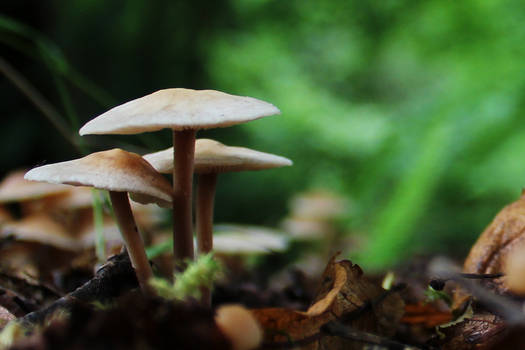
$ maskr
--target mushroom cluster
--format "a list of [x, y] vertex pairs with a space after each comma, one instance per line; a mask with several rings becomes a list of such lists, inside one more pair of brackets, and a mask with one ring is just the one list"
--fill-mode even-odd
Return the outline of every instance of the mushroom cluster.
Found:
[[[67, 275], [72, 269], [87, 275], [91, 273], [95, 246], [101, 248], [99, 262], [104, 261], [108, 253], [117, 252], [122, 244], [122, 239], [112, 215], [101, 206], [100, 211], [100, 228], [95, 230], [94, 220], [93, 197], [99, 195], [87, 187], [78, 187], [49, 183], [29, 181], [24, 179], [25, 170], [17, 170], [9, 173], [0, 183], [0, 239], [4, 244], [0, 244], [0, 264], [9, 270], [22, 271], [28, 275], [46, 282], [56, 282], [60, 288], [64, 287], [62, 277], [67, 279]], [[138, 226], [146, 233], [150, 233], [160, 225], [160, 209], [154, 205], [144, 205], [133, 202], [132, 208], [136, 216]], [[95, 231], [104, 237], [104, 242], [97, 242]], [[56, 269], [66, 272], [57, 280]]]
[[[206, 139], [196, 140], [196, 130], [229, 126], [280, 113], [279, 109], [269, 103], [253, 98], [232, 95], [217, 91], [174, 88], [158, 91], [115, 107], [85, 124], [79, 131], [80, 135], [97, 134], [135, 134], [168, 128], [173, 130], [173, 147], [144, 157], [119, 149], [94, 153], [80, 159], [42, 166], [31, 170], [25, 175], [25, 179], [65, 185], [88, 186], [109, 191], [115, 216], [142, 289], [148, 291], [147, 282], [152, 275], [151, 268], [146, 256], [142, 239], [135, 225], [128, 198], [141, 203], [155, 203], [173, 209], [173, 228], [174, 256], [177, 268], [184, 269], [184, 260], [194, 258], [192, 198], [193, 173], [199, 174], [196, 210], [198, 254], [209, 252], [212, 248], [212, 232], [213, 206], [217, 174], [222, 172], [265, 169], [291, 165], [291, 161], [286, 158], [238, 147], [227, 147], [218, 142]], [[173, 173], [173, 186], [162, 176], [162, 172]]]
[[[211, 251], [213, 247], [212, 225], [213, 221], [214, 200], [216, 189], [217, 177], [219, 173], [255, 170], [260, 170], [293, 165], [289, 159], [275, 155], [240, 147], [231, 147], [210, 139], [197, 139], [195, 145], [194, 173], [198, 175], [196, 206], [196, 218], [197, 248], [199, 254], [205, 254]], [[165, 150], [145, 155], [144, 158], [158, 171], [162, 173], [173, 173], [173, 149], [169, 148]]]

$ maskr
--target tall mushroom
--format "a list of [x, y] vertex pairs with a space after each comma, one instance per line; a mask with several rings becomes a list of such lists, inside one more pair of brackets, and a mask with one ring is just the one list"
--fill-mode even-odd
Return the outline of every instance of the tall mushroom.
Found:
[[[240, 147], [231, 147], [210, 139], [197, 139], [195, 147], [195, 159], [194, 170], [198, 175], [198, 183], [196, 205], [197, 239], [198, 254], [205, 254], [211, 251], [213, 247], [213, 221], [214, 199], [216, 190], [217, 174], [224, 172], [233, 172], [249, 170], [259, 170], [292, 165], [291, 160], [280, 156]], [[169, 149], [143, 156], [158, 171], [164, 173], [171, 173], [173, 165], [172, 158], [173, 151]], [[202, 303], [211, 305], [211, 295], [208, 289], [202, 288]]]
[[186, 258], [193, 258], [192, 205], [191, 207], [193, 163], [196, 131], [200, 129], [229, 126], [280, 113], [279, 109], [269, 103], [249, 97], [236, 96], [213, 90], [196, 90], [177, 88], [156, 91], [151, 94], [128, 102], [112, 109], [85, 124], [80, 130], [80, 135], [95, 134], [133, 134], [169, 128], [173, 130], [174, 161], [173, 174], [173, 219], [174, 251], [175, 259], [179, 262]]
[[[196, 139], [194, 172], [198, 175], [198, 183], [196, 205], [197, 239], [198, 250], [199, 254], [204, 254], [212, 250], [213, 246], [212, 230], [214, 198], [216, 189], [217, 175], [224, 172], [234, 172], [252, 170], [260, 170], [293, 165], [292, 161], [284, 157], [240, 147], [227, 146], [214, 140], [208, 139]], [[171, 174], [173, 165], [172, 158], [173, 150], [168, 149], [143, 156], [158, 172]]]
[[126, 245], [141, 288], [145, 291], [149, 290], [147, 282], [152, 276], [152, 271], [146, 256], [142, 239], [137, 230], [126, 192], [131, 192], [135, 194], [135, 198], [143, 202], [154, 202], [164, 206], [169, 206], [172, 195], [172, 188], [168, 181], [147, 162], [138, 155], [118, 149], [113, 150], [94, 153], [79, 159], [41, 166], [33, 169], [26, 173], [25, 179], [34, 181], [38, 181], [79, 186], [89, 186], [109, 191], [112, 204], [117, 222]]

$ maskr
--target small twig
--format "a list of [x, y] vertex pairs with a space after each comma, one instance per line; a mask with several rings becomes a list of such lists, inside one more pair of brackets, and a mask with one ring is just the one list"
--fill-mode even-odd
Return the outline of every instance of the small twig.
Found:
[[[502, 273], [485, 274], [465, 273], [458, 273], [457, 276], [458, 278], [473, 279], [495, 279], [503, 277], [505, 275]], [[430, 279], [429, 285], [435, 290], [439, 291], [443, 290], [444, 287], [446, 283], [446, 282], [451, 279], [435, 278], [431, 280]]]
[[91, 303], [96, 301], [105, 302], [115, 298], [132, 289], [138, 287], [136, 276], [126, 252], [110, 257], [107, 263], [100, 268], [92, 279], [71, 293], [57, 300], [50, 305], [40, 310], [28, 314], [17, 320], [21, 324], [30, 331], [34, 326], [43, 324], [45, 320], [57, 310], [68, 310], [77, 302]]
[[452, 280], [466, 289], [483, 305], [490, 311], [506, 320], [509, 325], [525, 324], [525, 314], [523, 314], [521, 304], [503, 296], [495, 294], [487, 289], [471, 280], [472, 278], [465, 277], [462, 273], [458, 272], [459, 268], [447, 259], [441, 258], [432, 262], [429, 267], [429, 271], [431, 275], [437, 275], [442, 280]]
[[499, 278], [504, 276], [504, 274], [502, 273], [482, 274], [468, 273], [459, 273], [459, 275], [461, 278], [472, 279], [494, 279]]
[[389, 349], [419, 349], [395, 342], [383, 337], [348, 327], [343, 324], [357, 319], [384, 301], [389, 296], [406, 288], [406, 284], [399, 284], [394, 286], [390, 289], [385, 291], [375, 299], [368, 301], [358, 308], [342, 316], [337, 320], [328, 322], [321, 326], [320, 331], [302, 339], [279, 342], [264, 342], [262, 348], [294, 348], [307, 345], [320, 339], [325, 335], [339, 336], [361, 342], [385, 346], [389, 344], [403, 347], [389, 347]]

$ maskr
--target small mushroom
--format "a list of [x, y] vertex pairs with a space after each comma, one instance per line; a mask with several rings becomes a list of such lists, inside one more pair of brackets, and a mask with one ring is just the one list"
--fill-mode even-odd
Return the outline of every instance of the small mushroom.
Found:
[[503, 266], [503, 270], [505, 274], [504, 280], [506, 285], [511, 292], [517, 295], [521, 296], [525, 296], [525, 245], [522, 241], [514, 250], [510, 251], [504, 259]]
[[65, 227], [45, 213], [35, 213], [21, 219], [6, 223], [0, 227], [0, 238], [12, 238], [15, 240], [0, 250], [1, 262], [2, 266], [12, 268], [18, 271], [30, 272], [32, 276], [37, 276], [42, 280], [48, 280], [52, 275], [51, 271], [64, 266], [69, 265], [74, 256], [78, 255], [82, 250], [82, 245], [78, 238], [71, 236]]
[[[123, 243], [121, 234], [118, 227], [112, 219], [106, 218], [102, 224], [101, 231], [104, 237], [105, 246], [108, 251], [120, 250]], [[96, 244], [96, 232], [93, 222], [89, 226], [85, 227], [79, 235], [79, 239], [84, 249], [91, 249], [95, 248]]]
[[[213, 246], [212, 230], [214, 197], [216, 189], [217, 175], [224, 172], [234, 172], [250, 170], [260, 170], [293, 165], [292, 161], [284, 157], [240, 147], [231, 147], [210, 139], [198, 139], [196, 143], [194, 172], [198, 174], [198, 183], [196, 204], [197, 242], [199, 254], [205, 254], [212, 250]], [[172, 150], [168, 149], [143, 156], [158, 171], [162, 173], [171, 173], [173, 164], [171, 160]]]
[[243, 306], [231, 304], [232, 305], [223, 305], [216, 310], [215, 322], [221, 330], [230, 341], [234, 350], [246, 350], [255, 349], [259, 347], [263, 339], [263, 331], [260, 325], [252, 313]]
[[[210, 139], [200, 139], [196, 140], [194, 170], [198, 175], [198, 182], [196, 204], [197, 248], [199, 254], [205, 254], [211, 251], [213, 247], [213, 222], [214, 200], [216, 190], [217, 174], [224, 172], [232, 172], [250, 170], [259, 170], [292, 165], [291, 160], [280, 156], [240, 147], [231, 147]], [[173, 164], [170, 160], [173, 153], [171, 149], [170, 149], [143, 156], [161, 173], [171, 173]], [[202, 294], [202, 300], [204, 304], [211, 304], [210, 291], [203, 289]]]
[[229, 126], [280, 113], [279, 109], [269, 103], [249, 97], [236, 96], [213, 90], [196, 90], [177, 88], [156, 91], [151, 94], [128, 102], [112, 109], [85, 124], [79, 131], [80, 135], [95, 134], [133, 134], [169, 128], [173, 130], [173, 140], [174, 152], [172, 161], [176, 165], [172, 167], [173, 173], [173, 218], [174, 254], [177, 261], [194, 257], [193, 242], [192, 210], [191, 206], [193, 165], [196, 130]]
[[290, 203], [291, 214], [283, 221], [282, 225], [284, 230], [298, 240], [306, 241], [311, 240], [322, 240], [327, 243], [332, 242], [336, 237], [337, 229], [335, 224], [337, 219], [342, 218], [344, 214], [348, 212], [350, 206], [348, 201], [337, 194], [324, 190], [316, 190], [297, 194]]
[[31, 170], [24, 175], [27, 180], [66, 184], [78, 186], [88, 186], [108, 190], [117, 221], [129, 253], [132, 264], [135, 269], [139, 283], [144, 291], [149, 290], [147, 282], [152, 277], [152, 272], [144, 250], [142, 239], [137, 230], [130, 207], [127, 192], [133, 192], [144, 202], [155, 202], [161, 205], [169, 205], [172, 194], [172, 187], [165, 178], [157, 172], [143, 159], [139, 155], [118, 149], [108, 151], [98, 152], [79, 159], [46, 165]]
[[20, 205], [21, 212], [22, 216], [30, 215], [46, 210], [59, 198], [67, 194], [71, 190], [70, 186], [58, 185], [59, 184], [39, 183], [32, 182], [24, 179], [25, 170], [17, 170], [10, 173], [4, 178], [0, 184], [0, 203], [16, 203]]
[[231, 226], [223, 226], [218, 228], [218, 234], [214, 235], [213, 240], [214, 252], [223, 255], [259, 255], [286, 251], [288, 247], [289, 241], [285, 235], [281, 232], [265, 228], [248, 226], [241, 226], [233, 225]]
[[41, 213], [37, 213], [17, 221], [10, 222], [3, 225], [0, 231], [0, 237], [14, 236], [17, 241], [34, 242], [55, 247], [67, 251], [80, 251], [82, 246], [79, 240], [69, 234], [62, 225], [51, 219], [48, 215]]
[[[231, 268], [230, 263], [236, 266], [242, 265], [245, 258], [253, 256], [259, 256], [267, 254], [281, 253], [287, 250], [289, 246], [289, 239], [283, 232], [265, 227], [237, 225], [218, 225], [214, 227], [213, 246], [214, 256], [226, 263], [228, 272], [236, 270]], [[156, 265], [168, 274], [173, 268], [173, 261], [167, 259], [166, 251], [171, 249], [172, 243], [171, 234], [164, 231], [156, 232], [148, 253], [151, 259], [158, 258]]]
[[67, 186], [52, 184], [31, 182], [24, 179], [25, 170], [20, 170], [9, 173], [0, 184], [0, 203], [18, 202], [38, 199], [68, 192], [71, 189]]
[[53, 204], [54, 209], [71, 211], [83, 209], [91, 209], [93, 204], [93, 196], [92, 189], [88, 187], [74, 187], [62, 196], [58, 196]]
[[316, 190], [314, 191], [302, 193], [294, 197], [291, 202], [291, 206], [292, 216], [295, 218], [301, 218], [328, 222], [333, 220], [339, 218], [347, 212], [350, 207], [349, 203], [343, 198], [341, 196], [326, 190]]

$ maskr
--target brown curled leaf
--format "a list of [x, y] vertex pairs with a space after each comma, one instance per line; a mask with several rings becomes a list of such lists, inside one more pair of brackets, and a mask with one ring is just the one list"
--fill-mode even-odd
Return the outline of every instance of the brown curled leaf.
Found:
[[432, 304], [427, 304], [420, 302], [416, 304], [409, 304], [405, 306], [405, 313], [401, 320], [402, 323], [410, 324], [415, 325], [422, 325], [427, 328], [432, 328], [439, 325], [447, 323], [451, 321], [453, 317], [452, 313], [449, 311], [442, 311], [437, 308]]
[[391, 335], [396, 331], [396, 326], [403, 314], [404, 304], [400, 297], [395, 293], [382, 297], [386, 291], [379, 286], [367, 280], [364, 276], [360, 267], [346, 260], [335, 262], [334, 256], [328, 264], [323, 274], [320, 287], [312, 305], [306, 312], [279, 308], [258, 309], [251, 310], [264, 329], [264, 343], [268, 348], [283, 347], [292, 347], [302, 349], [343, 349], [361, 348], [362, 344], [337, 337], [324, 335], [320, 330], [323, 325], [334, 320], [338, 320], [355, 329], [385, 335]]
[[[504, 267], [505, 259], [511, 252], [520, 247], [525, 243], [525, 191], [523, 191], [521, 197], [516, 201], [503, 208], [496, 216], [489, 226], [484, 231], [473, 246], [464, 264], [464, 271], [470, 273], [487, 274], [504, 272]], [[505, 278], [492, 280], [496, 288], [500, 293], [504, 293], [508, 291], [508, 287], [505, 282]]]
[[488, 313], [480, 313], [452, 327], [441, 330], [446, 334], [445, 343], [441, 345], [443, 350], [468, 350], [489, 349], [504, 337], [505, 333], [505, 326], [502, 320], [496, 316]]

